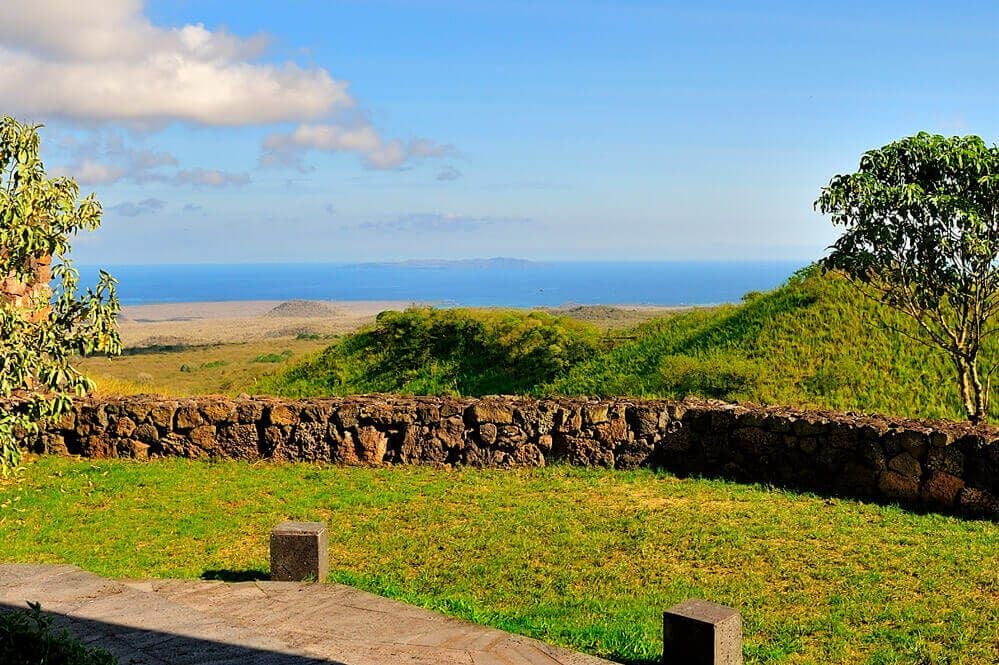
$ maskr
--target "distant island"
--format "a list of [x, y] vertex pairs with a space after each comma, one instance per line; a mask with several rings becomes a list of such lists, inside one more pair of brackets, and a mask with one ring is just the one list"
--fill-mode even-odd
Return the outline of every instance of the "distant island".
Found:
[[542, 263], [521, 259], [505, 257], [494, 257], [490, 258], [451, 260], [439, 259], [416, 259], [393, 262], [375, 262], [360, 264], [367, 266], [375, 266], [430, 269], [463, 268], [488, 270], [495, 269], [521, 269], [543, 265]]

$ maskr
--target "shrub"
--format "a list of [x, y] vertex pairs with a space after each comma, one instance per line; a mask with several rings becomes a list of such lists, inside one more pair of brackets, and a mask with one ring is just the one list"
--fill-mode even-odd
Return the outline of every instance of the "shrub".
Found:
[[53, 618], [42, 613], [40, 605], [36, 603], [29, 603], [29, 609], [10, 612], [0, 612], [0, 665], [117, 665], [117, 660], [104, 649], [84, 646], [65, 629], [57, 631], [53, 626]]
[[292, 350], [283, 350], [280, 354], [272, 353], [261, 354], [255, 357], [251, 362], [258, 363], [281, 363], [285, 361], [293, 355]]
[[262, 388], [291, 396], [307, 396], [369, 392], [397, 392], [417, 394], [475, 395], [531, 392], [562, 375], [576, 364], [596, 354], [600, 346], [600, 334], [594, 327], [571, 319], [539, 311], [477, 310], [461, 309], [443, 310], [424, 307], [380, 313], [373, 327], [345, 338], [272, 380], [263, 382]]

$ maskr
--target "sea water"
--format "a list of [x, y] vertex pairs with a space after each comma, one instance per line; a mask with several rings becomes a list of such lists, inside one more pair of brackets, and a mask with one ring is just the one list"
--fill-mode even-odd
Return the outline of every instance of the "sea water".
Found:
[[[566, 262], [486, 261], [478, 262], [351, 264], [324, 263], [195, 265], [136, 265], [104, 266], [119, 282], [119, 297], [123, 305], [203, 301], [258, 300], [391, 300], [449, 306], [545, 307], [602, 304], [671, 305], [703, 305], [738, 301], [746, 292], [773, 289], [806, 264], [802, 262], [783, 261]], [[80, 268], [84, 285], [94, 283], [97, 267], [85, 266]]]

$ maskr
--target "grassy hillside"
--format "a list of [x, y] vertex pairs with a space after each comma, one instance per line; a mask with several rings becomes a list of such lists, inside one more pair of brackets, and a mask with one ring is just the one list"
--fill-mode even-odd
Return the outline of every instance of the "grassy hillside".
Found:
[[[541, 313], [417, 309], [380, 315], [375, 326], [352, 336], [260, 384], [262, 390], [293, 396], [383, 392], [474, 395], [506, 393], [680, 397], [691, 394], [717, 398], [877, 412], [918, 417], [963, 418], [950, 361], [941, 353], [911, 340], [915, 326], [905, 317], [860, 295], [841, 277], [804, 272], [772, 292], [747, 294], [742, 304], [694, 310], [653, 320], [626, 332], [602, 333], [587, 324]], [[996, 358], [996, 343], [986, 348], [986, 359]]]
[[[743, 304], [693, 312], [651, 322], [636, 329], [634, 339], [574, 367], [566, 376], [545, 387], [548, 391], [571, 394], [665, 396], [680, 396], [690, 393], [711, 397], [867, 411], [921, 417], [962, 418], [963, 414], [949, 360], [942, 353], [914, 341], [915, 326], [907, 317], [865, 298], [841, 277], [807, 273], [793, 278], [784, 286], [766, 294], [748, 294]], [[986, 347], [986, 359], [996, 358], [995, 342]]]

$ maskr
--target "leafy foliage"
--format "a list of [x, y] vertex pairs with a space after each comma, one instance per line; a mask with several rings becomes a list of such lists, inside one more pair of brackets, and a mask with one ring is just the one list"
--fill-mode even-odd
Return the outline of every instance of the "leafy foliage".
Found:
[[52, 617], [43, 613], [39, 604], [30, 602], [28, 610], [0, 612], [0, 665], [115, 665], [118, 661], [105, 649], [85, 647], [66, 630], [55, 631]]
[[569, 319], [540, 312], [446, 310], [412, 308], [402, 312], [382, 312], [372, 328], [348, 337], [262, 386], [283, 394], [300, 396], [345, 394], [361, 392], [398, 392], [416, 394], [487, 394], [527, 392], [564, 374], [571, 367], [598, 351], [601, 336], [593, 327]]
[[946, 137], [921, 133], [863, 154], [858, 172], [834, 177], [822, 192], [815, 205], [845, 230], [822, 265], [842, 271], [867, 292], [915, 320], [918, 328], [916, 339], [945, 351], [956, 368], [963, 406], [970, 421], [982, 420], [987, 412], [988, 385], [980, 376], [979, 363], [983, 340], [993, 331], [988, 325], [999, 309], [999, 147], [986, 145], [978, 136]]
[[[15, 437], [36, 432], [38, 420], [57, 417], [67, 410], [72, 396], [86, 392], [93, 383], [70, 364], [73, 354], [118, 353], [121, 347], [114, 317], [119, 309], [113, 277], [102, 271], [98, 285], [80, 294], [78, 274], [69, 260], [70, 238], [80, 231], [97, 229], [101, 221], [101, 204], [91, 195], [78, 201], [79, 189], [74, 180], [64, 177], [47, 178], [39, 155], [38, 126], [22, 125], [6, 115], [0, 121], [0, 285], [0, 373], [0, 398], [9, 405], [0, 411], [0, 471], [5, 473], [18, 465], [20, 457]], [[7, 293], [7, 288], [40, 287], [19, 303]], [[35, 284], [41, 274], [47, 282], [46, 265], [53, 259], [54, 290], [46, 284]]]

